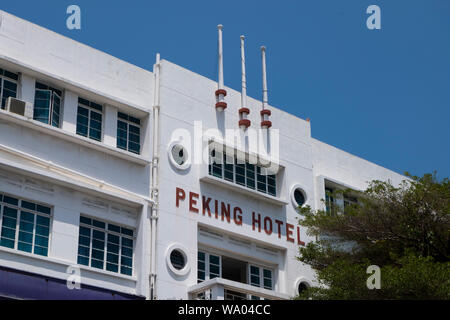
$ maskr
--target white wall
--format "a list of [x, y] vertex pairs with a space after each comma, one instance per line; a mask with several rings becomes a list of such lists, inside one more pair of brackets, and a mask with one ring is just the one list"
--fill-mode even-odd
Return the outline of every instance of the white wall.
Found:
[[113, 97], [148, 109], [152, 102], [152, 73], [114, 57], [34, 24], [16, 17], [0, 10], [0, 57], [10, 58], [34, 69], [43, 71], [61, 80], [68, 80], [83, 87], [89, 88], [93, 91]]
[[[48, 258], [0, 247], [0, 264], [5, 266], [66, 280], [69, 275], [66, 271], [68, 266], [73, 266], [77, 265], [79, 223], [80, 214], [123, 225], [138, 230], [141, 219], [141, 208], [137, 207], [133, 208], [126, 204], [114, 202], [41, 180], [28, 177], [0, 168], [0, 192], [23, 199], [46, 204], [52, 207]], [[141, 286], [141, 284], [149, 273], [142, 269], [142, 254], [137, 251], [135, 262], [135, 273], [134, 277], [120, 276], [104, 271], [82, 266], [81, 271], [81, 283], [87, 285], [93, 285], [132, 294], [146, 295]]]

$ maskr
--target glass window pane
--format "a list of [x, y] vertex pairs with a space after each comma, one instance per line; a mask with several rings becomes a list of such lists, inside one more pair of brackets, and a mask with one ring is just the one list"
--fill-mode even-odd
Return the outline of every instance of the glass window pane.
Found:
[[77, 263], [79, 264], [88, 266], [89, 264], [89, 258], [80, 256], [78, 256], [78, 258]]
[[49, 233], [49, 228], [47, 227], [42, 226], [38, 225], [36, 227], [36, 234], [39, 235], [48, 237]]
[[90, 229], [85, 227], [80, 226], [79, 230], [79, 234], [87, 237], [90, 237]]
[[118, 264], [119, 258], [119, 256], [115, 254], [109, 253], [107, 255], [107, 261], [111, 263]]
[[132, 267], [132, 259], [127, 257], [122, 257], [121, 260], [121, 265], [125, 266]]
[[106, 269], [109, 271], [117, 273], [118, 271], [118, 265], [116, 264], [107, 263], [106, 265]]
[[93, 239], [92, 242], [92, 247], [96, 249], [103, 250], [105, 245], [104, 241], [100, 241], [100, 240]]
[[0, 245], [6, 247], [10, 248], [14, 248], [14, 240], [12, 240], [5, 238], [1, 238], [0, 243]]
[[39, 255], [46, 256], [47, 256], [48, 252], [48, 249], [46, 248], [41, 247], [37, 246], [35, 246], [34, 249], [34, 253]]
[[132, 142], [129, 143], [129, 149], [127, 149], [131, 152], [138, 154], [140, 153], [140, 145]]
[[116, 225], [112, 224], [108, 224], [108, 230], [115, 232], [120, 233], [120, 227]]
[[254, 275], [259, 275], [259, 268], [255, 266], [251, 266], [250, 269], [250, 273]]
[[218, 265], [220, 264], [220, 259], [219, 257], [214, 255], [210, 255], [210, 263], [212, 263]]
[[3, 227], [7, 227], [10, 228], [15, 229], [17, 222], [17, 220], [13, 218], [9, 217], [6, 217], [6, 215], [3, 219]]
[[79, 238], [79, 244], [86, 246], [90, 246], [90, 238], [86, 237], [84, 237], [80, 235]]
[[21, 221], [25, 221], [34, 223], [34, 214], [28, 212], [22, 211], [21, 212], [20, 219]]
[[11, 197], [5, 195], [3, 199], [4, 202], [7, 203], [17, 206], [18, 204], [18, 199]]
[[107, 246], [108, 253], [109, 252], [117, 254], [119, 253], [119, 246], [114, 244], [108, 243]]
[[105, 229], [106, 225], [104, 222], [96, 220], [94, 220], [92, 221], [93, 225], [93, 226], [103, 229]]
[[131, 277], [132, 273], [132, 269], [124, 266], [122, 266], [121, 269], [121, 273], [126, 275], [130, 275]]
[[32, 244], [33, 240], [33, 234], [31, 233], [20, 231], [19, 234], [19, 238], [18, 236], [19, 241], [27, 243]]
[[111, 234], [108, 234], [108, 242], [110, 242], [115, 244], [119, 244], [120, 239], [119, 236]]
[[21, 203], [21, 207], [24, 208], [29, 209], [35, 211], [36, 209], [36, 205], [37, 204], [26, 201], [22, 200]]
[[81, 264], [87, 266], [89, 265], [89, 258], [81, 256], [78, 256], [78, 261], [77, 259], [78, 264]]
[[126, 238], [122, 238], [122, 245], [125, 246], [129, 247], [133, 247], [133, 240]]
[[36, 235], [35, 238], [35, 245], [37, 245], [43, 247], [48, 247], [48, 238], [46, 237], [44, 237]]
[[122, 227], [121, 229], [121, 233], [126, 235], [133, 236], [133, 230], [126, 228]]
[[81, 216], [80, 217], [80, 223], [87, 224], [87, 225], [91, 225], [92, 223], [92, 219]]
[[198, 255], [198, 260], [203, 261], [205, 261], [205, 254], [204, 252], [200, 252], [199, 250]]
[[23, 231], [30, 233], [33, 233], [34, 225], [33, 223], [25, 222], [26, 221], [21, 221], [20, 224], [20, 230]]
[[210, 273], [212, 273], [218, 275], [220, 274], [220, 271], [219, 266], [214, 265], [210, 265]]
[[124, 247], [122, 247], [121, 253], [123, 256], [132, 257], [133, 253], [133, 252], [132, 248]]
[[43, 217], [38, 215], [36, 218], [36, 222], [39, 226], [40, 225], [44, 226], [49, 227], [50, 223], [50, 218], [46, 217]]
[[19, 240], [18, 245], [18, 250], [27, 252], [31, 253], [32, 251], [32, 245], [29, 243], [20, 242]]
[[103, 269], [103, 261], [99, 261], [99, 260], [92, 259], [91, 262], [91, 266], [95, 268], [102, 269]]
[[103, 261], [104, 255], [104, 251], [95, 249], [92, 249], [92, 258], [98, 260]]
[[89, 253], [90, 251], [89, 247], [81, 246], [79, 246], [78, 250], [78, 254], [82, 256], [89, 257]]

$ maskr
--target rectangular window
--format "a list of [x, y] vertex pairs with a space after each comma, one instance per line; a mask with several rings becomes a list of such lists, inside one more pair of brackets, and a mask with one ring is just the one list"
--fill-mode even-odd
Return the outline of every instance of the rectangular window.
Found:
[[255, 189], [255, 165], [250, 163], [246, 162], [245, 167], [246, 165], [246, 185], [248, 188]]
[[117, 139], [117, 147], [134, 153], [139, 154], [140, 152], [140, 120], [128, 115], [118, 111]]
[[234, 178], [233, 179], [234, 173], [234, 161], [233, 157], [227, 156], [224, 152], [223, 156], [224, 166], [224, 178], [225, 180], [233, 182]]
[[198, 251], [198, 283], [202, 282], [202, 281], [206, 280], [206, 254], [203, 252]]
[[267, 193], [267, 175], [264, 174], [262, 168], [258, 166], [257, 169], [257, 176], [256, 174], [257, 180], [257, 190], [264, 193]]
[[262, 287], [269, 290], [273, 290], [273, 272], [272, 270], [257, 266], [253, 265], [249, 265], [249, 271], [250, 275], [249, 280], [250, 285], [260, 287]]
[[273, 196], [277, 196], [276, 185], [277, 176], [268, 174], [266, 169], [257, 165], [249, 163], [249, 161], [241, 159], [234, 155], [230, 155], [211, 147], [209, 154], [209, 158], [208, 171], [209, 175], [226, 180], [245, 187], [264, 193]]
[[236, 157], [235, 158], [235, 166], [236, 172], [235, 179], [235, 183], [244, 186], [246, 186], [246, 166], [245, 161], [241, 160]]
[[333, 189], [329, 188], [325, 188], [325, 195], [326, 211], [329, 215], [330, 214], [332, 213], [332, 209], [334, 212], [334, 199], [332, 195], [333, 193]]
[[198, 251], [198, 282], [200, 282], [218, 277], [221, 277], [221, 257], [219, 256], [200, 251]]
[[102, 119], [103, 109], [102, 105], [92, 102], [82, 98], [78, 98], [77, 124], [76, 132], [80, 135], [87, 137], [94, 140], [101, 141], [102, 129]]
[[0, 194], [0, 227], [1, 231], [0, 238], [0, 246], [6, 247], [43, 256], [47, 256], [48, 252], [51, 217], [51, 207], [24, 200], [18, 198]]
[[17, 97], [18, 79], [18, 74], [13, 73], [3, 69], [0, 69], [0, 90], [1, 104], [1, 108], [4, 109], [6, 108], [6, 101], [8, 97], [12, 97], [15, 98]]
[[80, 216], [79, 242], [78, 253], [78, 264], [89, 266], [95, 268], [117, 273], [128, 275], [132, 276], [133, 264], [134, 231], [131, 229], [83, 216]]
[[62, 101], [62, 91], [38, 82], [36, 82], [35, 95], [34, 108], [34, 112], [33, 119], [50, 125], [56, 127], [60, 127], [60, 120]]

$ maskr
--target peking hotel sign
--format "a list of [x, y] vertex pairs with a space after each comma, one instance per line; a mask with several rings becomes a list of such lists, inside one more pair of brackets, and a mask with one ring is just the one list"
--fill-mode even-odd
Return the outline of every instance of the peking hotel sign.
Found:
[[[189, 212], [209, 217], [213, 219], [231, 224], [232, 222], [237, 226], [242, 226], [244, 213], [242, 209], [238, 206], [232, 206], [228, 203], [207, 197], [194, 192], [186, 192], [183, 188], [176, 187], [176, 207], [179, 208], [184, 202], [188, 207]], [[269, 236], [273, 234], [277, 235], [280, 240], [283, 236], [287, 242], [296, 243], [305, 247], [305, 242], [300, 239], [300, 227], [278, 219], [274, 219], [252, 210], [251, 215], [251, 219], [252, 231], [260, 233], [264, 233]]]

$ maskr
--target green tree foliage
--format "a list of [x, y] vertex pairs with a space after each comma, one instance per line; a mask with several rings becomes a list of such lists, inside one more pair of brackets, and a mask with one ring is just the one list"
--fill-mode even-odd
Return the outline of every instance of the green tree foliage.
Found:
[[[372, 181], [366, 191], [360, 192], [345, 190], [329, 195], [335, 199], [350, 194], [358, 199], [357, 203], [345, 205], [345, 209], [334, 203], [328, 203], [328, 210], [313, 211], [310, 207], [300, 208], [299, 212], [302, 216], [298, 223], [308, 228], [308, 233], [316, 237], [316, 241], [300, 248], [299, 260], [312, 266], [317, 272], [318, 286], [309, 288], [297, 298], [306, 299], [450, 299], [450, 185], [447, 178], [439, 181], [434, 173], [422, 177], [410, 176], [398, 186], [394, 186], [390, 182]], [[381, 270], [381, 289], [367, 289], [366, 282], [369, 275], [366, 271], [369, 265], [378, 265]]]

